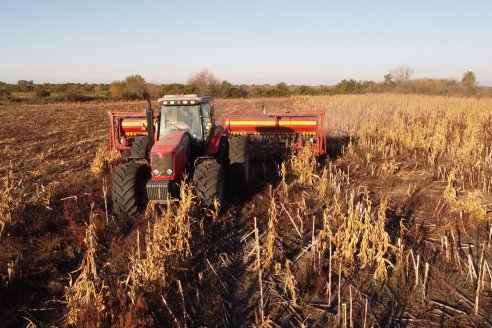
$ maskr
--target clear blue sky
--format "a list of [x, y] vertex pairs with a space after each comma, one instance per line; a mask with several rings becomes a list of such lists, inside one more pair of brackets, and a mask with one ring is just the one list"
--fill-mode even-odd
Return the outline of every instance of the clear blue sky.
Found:
[[147, 81], [156, 83], [185, 82], [192, 73], [208, 67], [219, 79], [237, 83], [276, 83], [282, 81], [292, 84], [333, 84], [345, 78], [380, 81], [389, 69], [405, 64], [415, 68], [415, 78], [430, 77], [460, 79], [465, 70], [474, 70], [481, 85], [492, 85], [492, 1], [373, 0], [369, 1], [282, 1], [255, 0], [243, 1], [210, 0], [166, 1], [26, 0], [0, 0], [0, 81], [15, 82], [21, 78], [38, 82], [110, 82], [132, 74], [141, 74]]

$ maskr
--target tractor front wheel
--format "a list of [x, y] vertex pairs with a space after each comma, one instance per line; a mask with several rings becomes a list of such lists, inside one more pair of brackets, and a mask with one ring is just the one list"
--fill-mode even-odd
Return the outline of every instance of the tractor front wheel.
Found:
[[136, 163], [125, 163], [117, 166], [113, 173], [112, 190], [113, 212], [119, 216], [133, 216], [140, 212], [145, 206], [147, 201], [146, 192], [146, 184], [149, 178], [149, 169], [146, 164]]
[[193, 177], [193, 184], [197, 194], [197, 198], [206, 206], [210, 206], [214, 204], [214, 199], [217, 199], [219, 205], [223, 205], [224, 193], [224, 175], [222, 167], [220, 164], [212, 161], [201, 162], [196, 168]]

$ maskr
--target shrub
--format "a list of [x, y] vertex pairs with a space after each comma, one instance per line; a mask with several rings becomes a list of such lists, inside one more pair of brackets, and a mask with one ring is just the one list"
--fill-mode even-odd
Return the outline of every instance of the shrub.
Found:
[[10, 90], [5, 89], [1, 88], [0, 89], [0, 98], [8, 98], [6, 97], [11, 95], [11, 94]]
[[51, 94], [50, 91], [49, 91], [45, 89], [37, 89], [36, 92], [36, 96], [41, 98], [50, 97]]

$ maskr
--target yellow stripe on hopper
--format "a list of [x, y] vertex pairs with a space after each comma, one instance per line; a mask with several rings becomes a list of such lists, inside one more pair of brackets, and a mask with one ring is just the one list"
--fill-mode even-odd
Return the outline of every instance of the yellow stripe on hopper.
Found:
[[257, 125], [266, 126], [275, 126], [275, 122], [269, 121], [231, 121], [230, 120], [229, 125], [234, 125], [253, 126], [259, 126]]
[[[267, 121], [231, 121], [230, 120], [229, 125], [234, 126], [242, 125], [243, 126], [275, 126], [277, 122]], [[279, 125], [282, 126], [298, 125], [305, 126], [313, 126], [317, 125], [317, 121], [279, 121]]]
[[281, 126], [295, 125], [310, 126], [314, 126], [318, 123], [315, 121], [280, 121], [279, 124]]
[[[128, 123], [130, 122], [126, 123], [124, 122], [123, 121], [122, 126], [127, 127], [141, 127], [142, 125], [143, 124], [141, 123]], [[144, 126], [146, 126], [146, 124], [143, 125]]]

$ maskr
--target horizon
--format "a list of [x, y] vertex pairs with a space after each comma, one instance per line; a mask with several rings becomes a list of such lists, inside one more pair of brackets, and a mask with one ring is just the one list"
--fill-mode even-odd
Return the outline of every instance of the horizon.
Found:
[[219, 80], [238, 85], [244, 84], [271, 85], [283, 82], [289, 85], [334, 85], [344, 79], [350, 79], [380, 82], [389, 71], [401, 65], [408, 65], [416, 71], [411, 79], [451, 79], [460, 81], [464, 72], [470, 70], [476, 74], [479, 86], [492, 86], [492, 65], [487, 57], [492, 51], [492, 40], [487, 36], [492, 29], [492, 23], [487, 16], [492, 8], [492, 2], [474, 1], [465, 3], [444, 1], [400, 3], [383, 0], [372, 3], [354, 1], [349, 4], [315, 1], [305, 3], [272, 1], [264, 2], [233, 3], [221, 1], [164, 4], [150, 0], [136, 6], [129, 1], [99, 3], [92, 1], [66, 3], [62, 1], [32, 2], [20, 3], [9, 0], [0, 2], [0, 40], [5, 47], [0, 54], [0, 82], [15, 83], [19, 80], [33, 80], [35, 84], [52, 83], [110, 83], [138, 73], [149, 83], [160, 84], [185, 83], [192, 74], [206, 68], [213, 72]]

